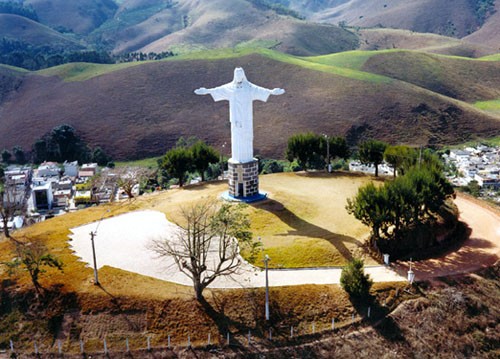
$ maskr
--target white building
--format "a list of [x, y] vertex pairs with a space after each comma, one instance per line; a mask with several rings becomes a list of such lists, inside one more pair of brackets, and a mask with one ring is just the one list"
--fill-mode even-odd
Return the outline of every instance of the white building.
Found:
[[53, 199], [52, 182], [46, 182], [38, 185], [34, 185], [32, 192], [32, 201], [34, 209], [39, 210], [48, 210], [52, 209], [53, 205], [54, 197]]
[[64, 167], [64, 175], [70, 177], [77, 177], [78, 175], [79, 168], [78, 163], [77, 161], [71, 162], [69, 162], [65, 161], [63, 165]]
[[61, 170], [57, 164], [52, 162], [44, 162], [38, 167], [36, 176], [41, 177], [58, 177], [60, 174]]

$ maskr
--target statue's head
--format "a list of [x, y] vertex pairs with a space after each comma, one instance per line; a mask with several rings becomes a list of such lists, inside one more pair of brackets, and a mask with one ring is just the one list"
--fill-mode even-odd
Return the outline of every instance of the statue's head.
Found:
[[234, 71], [234, 78], [233, 80], [235, 84], [241, 85], [243, 82], [247, 81], [244, 71], [241, 67], [237, 67]]

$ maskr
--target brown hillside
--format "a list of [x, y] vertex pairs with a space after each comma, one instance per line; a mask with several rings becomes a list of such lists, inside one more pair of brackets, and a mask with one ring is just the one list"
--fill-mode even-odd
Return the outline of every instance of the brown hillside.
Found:
[[401, 81], [367, 82], [315, 71], [289, 64], [277, 62], [261, 55], [255, 55], [214, 61], [173, 61], [146, 63], [79, 82], [65, 82], [56, 77], [47, 77], [31, 74], [24, 76], [17, 90], [11, 92], [0, 108], [0, 148], [11, 148], [17, 144], [29, 149], [35, 139], [57, 125], [68, 123], [81, 131], [90, 144], [102, 146], [117, 159], [145, 157], [164, 153], [181, 136], [197, 136], [220, 148], [221, 144], [230, 140], [227, 103], [215, 103], [208, 97], [195, 96], [192, 91], [200, 86], [211, 87], [231, 81], [234, 67], [243, 65], [251, 82], [271, 88], [284, 87], [288, 93], [279, 97], [271, 97], [268, 103], [255, 103], [255, 152], [264, 156], [282, 157], [287, 139], [290, 135], [308, 130], [335, 135], [347, 135], [351, 142], [370, 136], [395, 143], [434, 144], [463, 142], [476, 136], [498, 136], [500, 131], [499, 120], [462, 103]]
[[380, 26], [388, 28], [394, 28], [407, 29], [424, 33], [433, 33], [457, 37], [462, 37], [476, 30], [480, 25], [475, 15], [472, 2], [468, 0], [424, 0], [418, 1], [396, 0], [391, 1], [383, 0], [348, 0], [335, 3], [331, 6], [311, 15], [310, 19], [314, 21], [325, 21], [336, 24], [342, 21], [351, 26], [360, 26], [367, 27]]
[[68, 50], [78, 48], [82, 47], [77, 43], [68, 39], [56, 31], [48, 27], [24, 17], [8, 14], [0, 14], [0, 38], [4, 37], [27, 43], [36, 46], [46, 46], [58, 48], [64, 48]]
[[495, 4], [495, 10], [496, 12], [489, 17], [484, 25], [479, 30], [468, 36], [465, 39], [471, 42], [476, 43], [483, 44], [491, 47], [497, 50], [497, 52], [500, 52], [500, 1], [497, 0]]
[[371, 29], [360, 29], [357, 33], [360, 37], [360, 49], [365, 50], [400, 49], [418, 50], [433, 53], [474, 58], [477, 58], [497, 53], [498, 49], [493, 48], [467, 41], [440, 35], [428, 33], [418, 33], [410, 30], [373, 28]]
[[52, 27], [63, 27], [76, 33], [81, 34], [87, 34], [96, 28], [113, 15], [117, 7], [116, 3], [112, 0], [80, 0], [76, 1], [72, 0], [25, 0], [24, 3], [33, 6], [37, 13], [41, 22]]
[[[246, 0], [234, 0], [230, 2], [223, 0], [201, 1], [188, 0], [183, 2], [180, 6], [170, 10], [175, 12], [177, 19], [184, 18], [184, 24], [185, 28], [162, 37], [141, 49], [145, 52], [160, 52], [173, 47], [204, 48], [223, 48], [232, 47], [242, 43], [256, 43], [292, 54], [304, 56], [318, 54], [325, 54], [357, 48], [357, 38], [352, 34], [335, 26], [320, 24], [307, 23], [290, 17], [277, 15], [274, 11], [259, 9]], [[151, 31], [151, 27], [158, 28], [163, 23], [155, 18], [156, 26], [151, 19], [141, 25], [142, 33]]]
[[399, 51], [401, 52], [382, 53], [371, 57], [363, 66], [364, 71], [375, 73], [411, 83], [443, 95], [471, 103], [481, 100], [492, 100], [500, 98], [500, 61], [471, 61], [463, 59], [451, 58], [422, 53]]

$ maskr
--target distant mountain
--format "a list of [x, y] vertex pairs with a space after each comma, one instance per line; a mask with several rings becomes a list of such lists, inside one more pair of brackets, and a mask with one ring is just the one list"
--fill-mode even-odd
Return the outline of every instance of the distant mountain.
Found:
[[46, 46], [52, 48], [58, 48], [65, 49], [69, 51], [84, 48], [79, 43], [40, 23], [27, 18], [16, 15], [6, 14], [0, 13], [0, 39], [4, 38], [7, 39], [14, 40], [34, 46]]
[[118, 7], [114, 0], [24, 0], [24, 4], [33, 6], [41, 22], [46, 25], [64, 32], [73, 32], [77, 34], [88, 34], [114, 15]]
[[315, 21], [324, 21], [336, 24], [342, 23], [348, 26], [378, 27], [405, 29], [425, 33], [432, 33], [460, 38], [464, 37], [478, 30], [494, 10], [493, 4], [496, 0], [421, 0], [417, 1], [397, 0], [289, 0], [291, 7], [307, 14], [308, 19]]
[[436, 145], [458, 143], [478, 137], [500, 136], [500, 118], [497, 114], [485, 112], [475, 107], [474, 102], [500, 98], [500, 61], [467, 60], [407, 51], [351, 52], [301, 59], [270, 51], [249, 52], [234, 49], [147, 63], [134, 63], [115, 65], [67, 64], [35, 73], [20, 72], [0, 66], [0, 133], [0, 148], [11, 148], [17, 144], [28, 149], [37, 138], [57, 125], [68, 123], [80, 131], [89, 144], [102, 146], [117, 159], [139, 158], [161, 154], [174, 145], [180, 136], [196, 136], [219, 148], [230, 139], [227, 103], [215, 103], [208, 97], [195, 96], [193, 90], [201, 86], [212, 87], [231, 81], [234, 67], [243, 65], [250, 81], [269, 88], [281, 87], [286, 89], [286, 95], [270, 98], [268, 103], [255, 103], [255, 148], [257, 154], [278, 158], [283, 156], [287, 138], [293, 134], [306, 131], [346, 136], [351, 144], [367, 138], [377, 138], [391, 142], [418, 145]]
[[263, 6], [259, 6], [260, 2], [245, 0], [204, 0], [163, 1], [153, 0], [125, 0], [114, 16], [91, 34], [99, 42], [113, 44], [114, 52], [127, 52], [139, 50], [145, 52], [160, 52], [170, 49], [205, 49], [236, 46], [241, 45], [270, 47], [285, 52], [298, 55], [324, 54], [357, 48], [357, 39], [352, 33], [332, 25], [311, 23], [286, 15], [281, 15], [271, 8]]
[[[500, 38], [498, 7], [500, 0], [423, 0], [417, 1], [395, 0], [179, 0], [26, 0], [22, 4], [32, 7], [40, 23], [61, 33], [71, 41], [76, 41], [90, 49], [107, 50], [117, 54], [140, 51], [159, 53], [165, 51], [185, 52], [195, 50], [242, 46], [270, 48], [287, 53], [301, 56], [325, 54], [354, 49], [359, 46], [363, 49], [402, 48], [415, 49], [441, 53], [476, 57], [497, 52]], [[439, 47], [425, 46], [418, 47], [413, 43], [416, 38], [393, 33], [393, 29], [404, 29], [419, 33], [434, 33], [442, 36]], [[420, 44], [431, 39], [422, 37], [416, 42]], [[7, 34], [12, 39], [19, 34]], [[464, 39], [459, 43], [454, 39]], [[42, 35], [47, 31], [40, 29]]]

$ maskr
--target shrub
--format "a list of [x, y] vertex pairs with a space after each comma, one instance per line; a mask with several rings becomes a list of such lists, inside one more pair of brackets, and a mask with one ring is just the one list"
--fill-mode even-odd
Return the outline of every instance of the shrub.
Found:
[[343, 289], [353, 298], [358, 299], [368, 297], [370, 289], [373, 283], [368, 274], [364, 273], [364, 261], [358, 258], [353, 258], [342, 270], [340, 279], [340, 283]]

